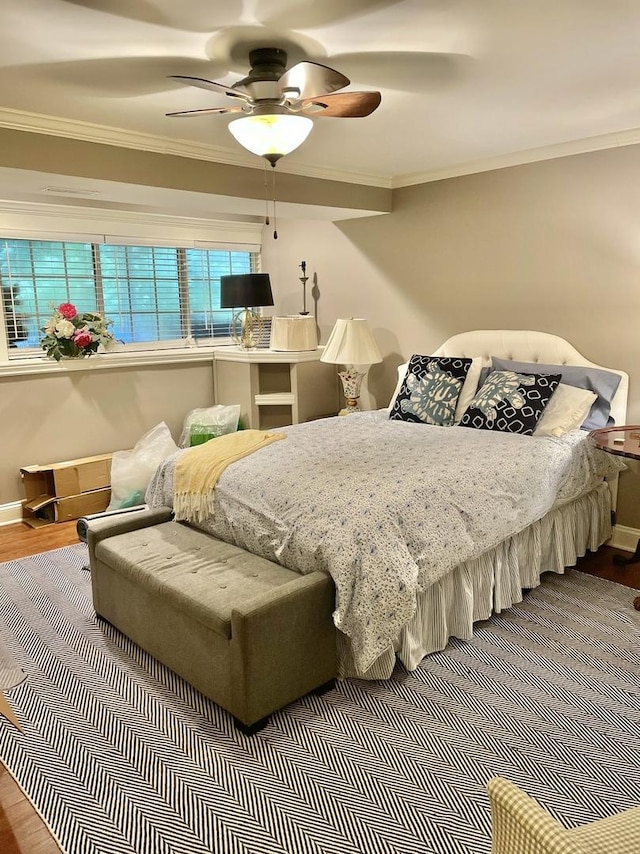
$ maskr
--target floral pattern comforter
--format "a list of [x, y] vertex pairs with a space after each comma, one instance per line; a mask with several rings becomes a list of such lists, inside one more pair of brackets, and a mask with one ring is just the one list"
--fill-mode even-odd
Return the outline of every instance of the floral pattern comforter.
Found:
[[[560, 438], [540, 438], [460, 427], [440, 427], [389, 420], [386, 410], [320, 420], [283, 429], [288, 437], [230, 465], [221, 476], [212, 497], [210, 519], [198, 526], [211, 534], [304, 574], [318, 570], [330, 573], [336, 585], [335, 625], [350, 638], [355, 662], [364, 673], [414, 615], [417, 594], [459, 564], [475, 557], [537, 520], [559, 503], [570, 501], [624, 466], [618, 459], [595, 449], [582, 430]], [[149, 506], [172, 505], [175, 454], [158, 469], [146, 493]]]

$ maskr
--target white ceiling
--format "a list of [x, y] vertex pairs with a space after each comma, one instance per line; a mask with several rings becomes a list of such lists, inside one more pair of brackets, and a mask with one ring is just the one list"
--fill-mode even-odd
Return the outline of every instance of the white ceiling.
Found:
[[381, 186], [392, 186], [640, 139], [640, 0], [218, 0], [3, 0], [0, 33], [0, 124], [101, 139], [109, 127], [112, 139], [171, 141], [172, 151], [206, 151], [210, 160], [256, 165], [257, 159], [240, 149], [227, 130], [228, 115], [184, 119], [166, 118], [165, 112], [223, 106], [229, 99], [167, 79], [170, 74], [193, 75], [231, 84], [247, 73], [249, 48], [275, 45], [288, 51], [291, 64], [305, 58], [334, 67], [352, 79], [350, 90], [376, 89], [382, 93], [382, 104], [370, 117], [358, 119], [317, 118], [310, 138], [278, 167], [284, 171], [333, 177]]

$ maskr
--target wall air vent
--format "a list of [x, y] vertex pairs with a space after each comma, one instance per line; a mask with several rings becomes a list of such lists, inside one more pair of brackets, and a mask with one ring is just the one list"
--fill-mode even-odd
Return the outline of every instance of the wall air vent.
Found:
[[83, 188], [76, 188], [57, 186], [48, 186], [43, 188], [42, 187], [42, 192], [57, 195], [75, 196], [88, 197], [100, 195], [101, 191]]

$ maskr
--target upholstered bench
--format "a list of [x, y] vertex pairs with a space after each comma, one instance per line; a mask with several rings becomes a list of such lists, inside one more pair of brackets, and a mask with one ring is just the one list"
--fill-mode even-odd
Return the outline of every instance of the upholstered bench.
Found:
[[300, 574], [219, 540], [185, 524], [172, 521], [170, 510], [158, 509], [91, 520], [87, 524], [93, 600], [95, 612], [230, 713], [244, 732], [250, 733], [262, 727], [270, 714], [311, 691], [321, 691], [331, 685], [336, 673], [336, 632], [332, 619], [335, 592], [331, 578], [323, 573]]

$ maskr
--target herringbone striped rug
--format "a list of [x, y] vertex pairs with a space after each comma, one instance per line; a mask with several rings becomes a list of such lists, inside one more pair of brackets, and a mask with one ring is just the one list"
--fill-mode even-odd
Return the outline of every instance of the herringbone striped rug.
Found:
[[373, 852], [484, 854], [490, 850], [490, 820], [485, 784], [495, 773], [509, 777], [543, 802], [557, 818], [572, 826], [621, 810], [640, 802], [640, 638], [630, 590], [574, 572], [550, 577], [519, 606], [478, 626], [473, 642], [455, 642], [444, 652], [430, 656], [413, 675], [400, 671], [387, 683], [344, 682], [323, 697], [308, 697], [277, 713], [264, 731], [249, 739], [236, 732], [229, 717], [93, 615], [84, 544], [0, 565], [0, 635], [29, 677], [7, 694], [24, 726], [24, 736], [5, 721], [0, 722], [0, 756], [55, 832], [68, 854], [155, 854], [215, 852], [253, 854], [363, 854]]

